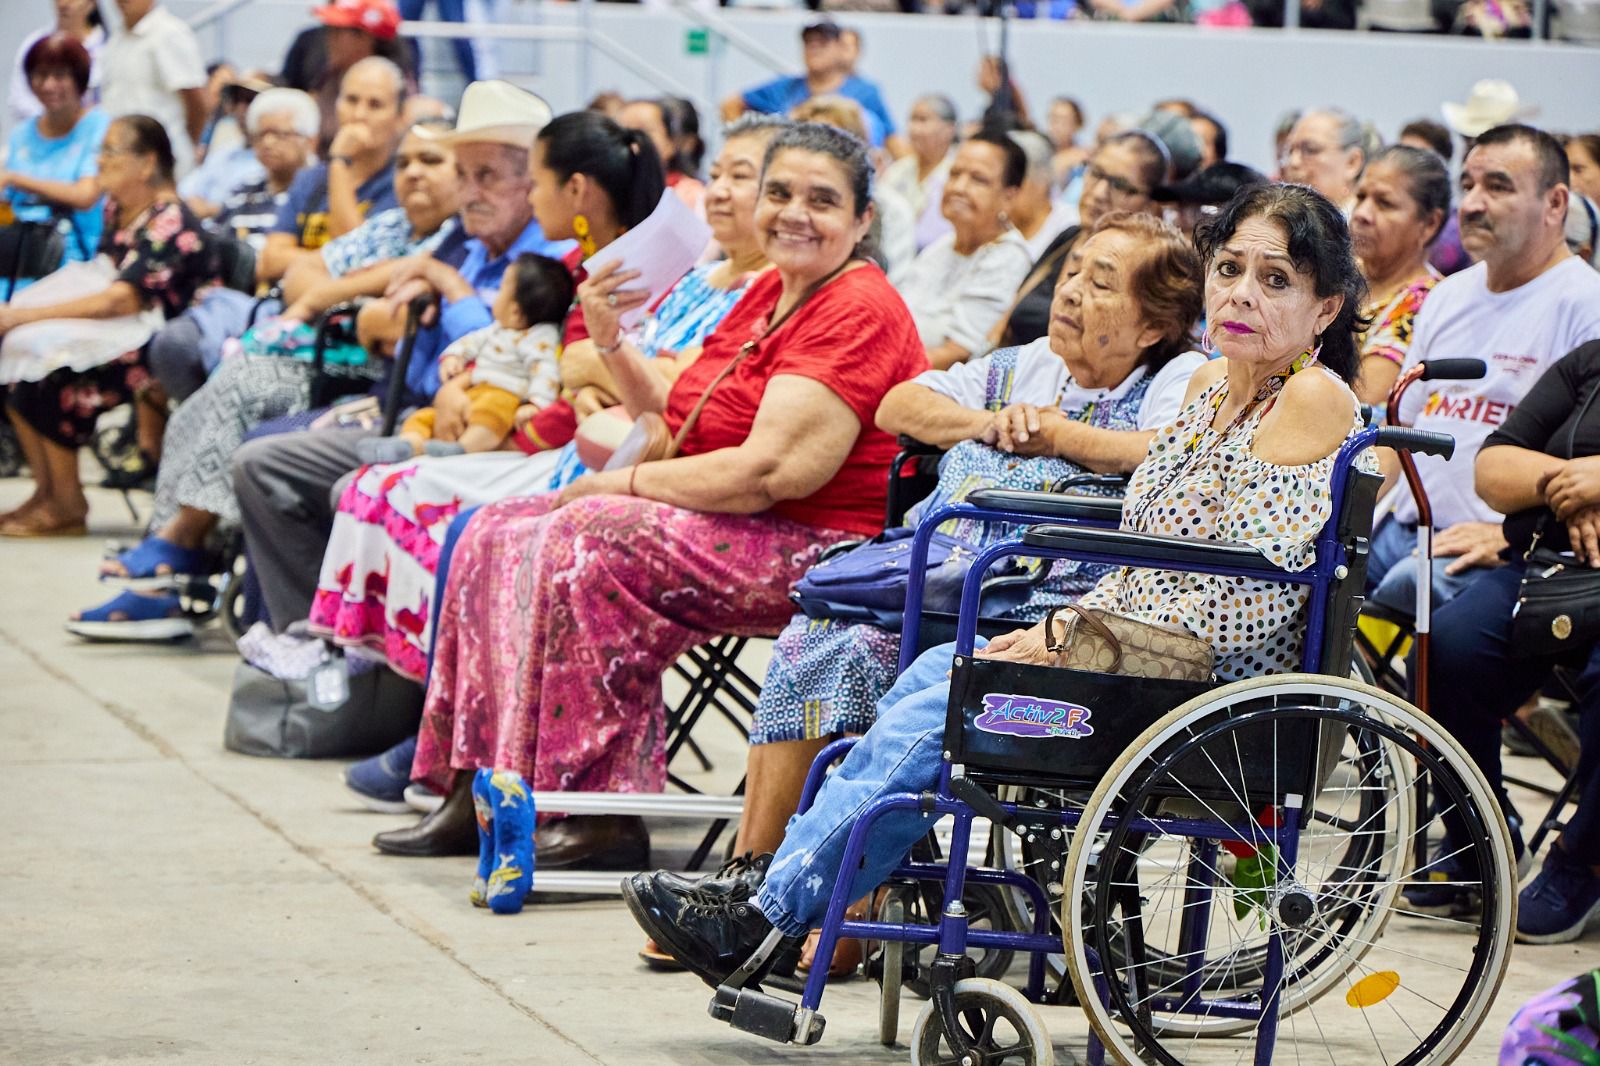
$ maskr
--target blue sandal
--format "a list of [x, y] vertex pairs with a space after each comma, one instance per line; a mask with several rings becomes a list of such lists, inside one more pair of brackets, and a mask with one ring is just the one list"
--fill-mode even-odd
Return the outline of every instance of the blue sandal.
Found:
[[91, 640], [112, 641], [164, 641], [191, 637], [195, 631], [194, 621], [184, 612], [180, 598], [175, 594], [147, 595], [126, 589], [104, 605], [80, 613], [80, 618], [67, 621], [65, 629], [74, 634]]
[[[101, 580], [136, 590], [168, 590], [188, 579], [210, 577], [213, 569], [209, 555], [204, 550], [184, 548], [153, 534], [131, 548], [115, 554], [112, 559], [123, 567], [124, 574], [101, 574]], [[166, 572], [160, 571], [161, 566], [168, 568]]]

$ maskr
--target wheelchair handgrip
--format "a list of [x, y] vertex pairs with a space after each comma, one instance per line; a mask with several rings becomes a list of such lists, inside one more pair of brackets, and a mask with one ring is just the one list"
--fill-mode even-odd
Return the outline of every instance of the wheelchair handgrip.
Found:
[[1375, 445], [1416, 453], [1435, 455], [1448, 460], [1453, 454], [1456, 444], [1455, 438], [1447, 434], [1395, 426], [1387, 426], [1380, 429], [1374, 441]]
[[978, 490], [969, 494], [965, 502], [982, 509], [1037, 515], [1041, 518], [1067, 519], [1117, 524], [1121, 521], [1122, 500], [1114, 498], [1074, 495], [1040, 491], [990, 488]]
[[1471, 380], [1480, 379], [1486, 376], [1486, 363], [1480, 359], [1458, 358], [1429, 360], [1422, 363], [1423, 371], [1420, 376], [1422, 380]]

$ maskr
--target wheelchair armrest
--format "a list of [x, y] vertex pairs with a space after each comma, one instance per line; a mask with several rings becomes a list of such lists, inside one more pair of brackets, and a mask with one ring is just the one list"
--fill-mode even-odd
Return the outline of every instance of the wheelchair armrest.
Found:
[[1092, 473], [1082, 473], [1058, 479], [1051, 487], [1051, 492], [1064, 493], [1074, 490], [1096, 488], [1115, 491], [1121, 494], [1125, 493], [1130, 475], [1109, 473], [1098, 474]]
[[947, 449], [921, 441], [904, 434], [900, 434], [897, 439], [897, 445], [902, 456], [906, 457], [918, 455], [943, 455]]
[[965, 502], [983, 509], [1026, 513], [1048, 518], [1103, 522], [1115, 525], [1121, 521], [1122, 503], [1120, 499], [1103, 497], [1072, 495], [1041, 491], [990, 488], [971, 492]]
[[1090, 527], [1041, 525], [1030, 528], [1024, 533], [1023, 543], [1029, 546], [1069, 551], [1111, 554], [1127, 565], [1203, 569], [1219, 566], [1277, 569], [1275, 565], [1256, 548], [1241, 544], [1140, 533], [1118, 529], [1099, 529]]

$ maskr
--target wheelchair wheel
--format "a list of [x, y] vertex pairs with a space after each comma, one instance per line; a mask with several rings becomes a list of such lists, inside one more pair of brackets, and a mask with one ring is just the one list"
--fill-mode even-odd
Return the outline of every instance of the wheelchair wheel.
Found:
[[[880, 989], [879, 1038], [884, 1047], [893, 1046], [897, 1040], [906, 943], [902, 941], [883, 941], [877, 963]], [[888, 924], [904, 923], [906, 916], [905, 902], [898, 890], [892, 890], [884, 902], [878, 920]]]
[[980, 1057], [964, 1057], [952, 1050], [934, 1002], [926, 1004], [914, 1025], [911, 1038], [912, 1066], [955, 1066], [976, 1061], [989, 1066], [1048, 1066], [1055, 1061], [1049, 1034], [1037, 1013], [1020, 992], [1001, 982], [983, 978], [970, 978], [957, 981], [953, 993], [966, 1042], [975, 1045]]
[[232, 564], [220, 578], [220, 587], [217, 594], [217, 610], [226, 633], [235, 644], [240, 640], [246, 628], [244, 624], [246, 576], [248, 564], [242, 551], [233, 555]]
[[[1094, 1028], [1117, 1058], [1175, 1063], [1327, 1057], [1330, 1034], [1338, 1034], [1341, 1059], [1402, 1063], [1451, 1062], [1481, 1024], [1505, 970], [1514, 922], [1516, 876], [1500, 808], [1478, 770], [1449, 734], [1398, 697], [1356, 682], [1317, 675], [1279, 675], [1229, 685], [1199, 697], [1159, 720], [1128, 748], [1091, 796], [1069, 852], [1065, 908], [1069, 971]], [[1415, 824], [1412, 767], [1429, 776], [1466, 823], [1469, 840], [1459, 855], [1484, 903], [1480, 926], [1396, 907], [1412, 855], [1427, 826]], [[1275, 829], [1294, 817], [1302, 819], [1292, 864], [1268, 842]]]
[[[1052, 925], [1059, 932], [1069, 834], [1054, 829], [996, 836], [997, 863], [1029, 873], [1041, 884], [1053, 906]], [[1385, 788], [1355, 788], [1347, 824], [1364, 824], [1383, 833], [1349, 835], [1337, 868], [1358, 870], [1406, 835], [1412, 809], [1384, 811]], [[1408, 791], [1412, 777], [1409, 763], [1363, 735], [1351, 734], [1340, 748], [1327, 792], [1330, 797], [1335, 786], [1352, 782], [1386, 783], [1396, 791]], [[1260, 979], [1267, 956], [1264, 943], [1254, 950], [1236, 949], [1215, 960], [1203, 957], [1198, 968], [1203, 989], [1218, 991]], [[1010, 800], [1042, 809], [1083, 811], [1086, 793], [1031, 788], [1013, 790]], [[1181, 953], [1175, 955], [1147, 942], [1142, 952], [1148, 974], [1159, 983], [1175, 980], [1190, 973], [1189, 959]], [[1016, 928], [1032, 928], [1032, 903], [1023, 892], [1012, 890], [1006, 893]], [[1361, 920], [1376, 920], [1382, 912], [1349, 908], [1338, 921], [1352, 927]], [[1211, 1034], [1250, 1026], [1244, 1020], [1207, 1019], [1204, 1026]], [[1067, 981], [1065, 955], [1049, 955], [1046, 960], [1047, 972], [1059, 981]], [[1125, 945], [1120, 941], [1108, 945], [1114, 965], [1126, 962]], [[1174, 1031], [1190, 1031], [1194, 1021], [1175, 1017], [1163, 1026]], [[1162, 861], [1156, 841], [1145, 839], [1145, 861]], [[1231, 856], [1222, 856], [1224, 865], [1233, 870]]]

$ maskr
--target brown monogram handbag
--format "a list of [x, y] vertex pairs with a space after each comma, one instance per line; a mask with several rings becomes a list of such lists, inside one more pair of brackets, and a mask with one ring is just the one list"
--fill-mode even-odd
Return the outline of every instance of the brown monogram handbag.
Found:
[[[1181, 629], [1148, 623], [1106, 611], [1070, 604], [1052, 609], [1046, 617], [1046, 640], [1052, 667], [1107, 674], [1185, 681], [1210, 681], [1214, 675], [1215, 652], [1209, 643]], [[1057, 640], [1056, 617], [1063, 612], [1070, 612], [1061, 637]]]

